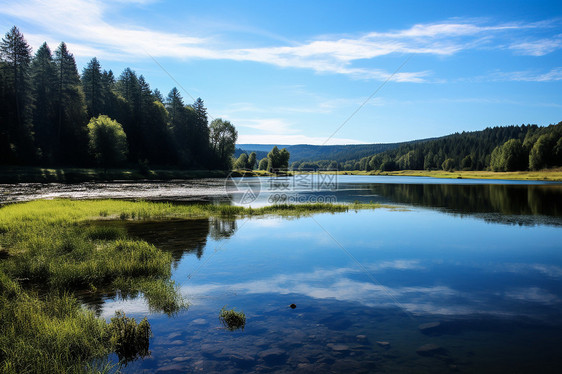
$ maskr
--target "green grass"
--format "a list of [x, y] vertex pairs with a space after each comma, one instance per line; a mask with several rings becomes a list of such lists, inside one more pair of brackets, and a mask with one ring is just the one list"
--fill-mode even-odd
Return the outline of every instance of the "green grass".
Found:
[[221, 310], [219, 314], [219, 319], [223, 326], [229, 330], [234, 331], [240, 329], [244, 329], [246, 322], [246, 316], [242, 311], [238, 312], [234, 308], [229, 310], [224, 306]]
[[[382, 172], [380, 171], [338, 171], [337, 174], [342, 175], [378, 175], [401, 176], [418, 176], [438, 178], [457, 179], [488, 179], [511, 180], [526, 180], [549, 181], [562, 181], [562, 168], [555, 168], [536, 171], [492, 172], [494, 171], [462, 171], [424, 170], [406, 170]], [[320, 172], [323, 174], [333, 174], [336, 172]]]
[[[117, 320], [108, 324], [81, 306], [75, 294], [100, 290], [113, 290], [123, 298], [142, 296], [147, 300], [150, 310], [163, 312], [171, 315], [188, 307], [171, 278], [172, 255], [146, 242], [129, 238], [124, 228], [109, 224], [113, 220], [141, 221], [219, 217], [257, 217], [267, 215], [294, 217], [319, 213], [336, 213], [360, 209], [374, 209], [382, 206], [374, 204], [321, 204], [277, 205], [253, 209], [226, 205], [175, 205], [167, 203], [136, 202], [112, 200], [77, 201], [60, 199], [56, 200], [42, 200], [0, 207], [0, 349], [0, 373], [76, 373], [108, 370], [108, 365], [98, 370], [91, 364], [97, 359], [103, 359], [109, 352], [118, 352], [124, 360], [143, 356], [147, 348], [139, 343], [137, 352], [124, 351], [130, 344], [125, 341], [147, 342], [148, 321], [137, 323], [122, 315], [116, 315]], [[238, 312], [224, 310], [224, 321], [234, 321], [241, 317]]]

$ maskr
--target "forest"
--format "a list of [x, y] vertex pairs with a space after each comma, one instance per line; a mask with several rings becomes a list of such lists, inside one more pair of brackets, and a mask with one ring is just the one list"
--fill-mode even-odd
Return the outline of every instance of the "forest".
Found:
[[158, 89], [152, 89], [144, 77], [127, 67], [117, 78], [111, 70], [103, 70], [97, 58], [92, 58], [80, 75], [73, 55], [62, 41], [53, 54], [46, 42], [34, 53], [22, 34], [15, 25], [0, 42], [0, 165], [69, 166], [135, 167], [164, 166], [198, 169], [230, 169], [238, 132], [229, 121], [214, 119], [210, 122], [204, 102], [199, 97], [186, 106], [178, 89], [174, 87], [165, 98]]
[[340, 162], [336, 160], [304, 161], [296, 161], [291, 164], [291, 168], [295, 170], [308, 170], [312, 169], [333, 170], [393, 171], [398, 170], [480, 170], [505, 171], [536, 170], [562, 166], [562, 121], [559, 124], [542, 127], [531, 125], [511, 126], [487, 128], [480, 131], [458, 133], [435, 139], [405, 143], [398, 147], [358, 159], [353, 159]]

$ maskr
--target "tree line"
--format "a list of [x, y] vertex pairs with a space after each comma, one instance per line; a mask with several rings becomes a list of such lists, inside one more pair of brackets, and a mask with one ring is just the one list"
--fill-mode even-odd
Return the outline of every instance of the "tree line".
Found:
[[287, 170], [289, 167], [290, 152], [285, 148], [280, 149], [275, 145], [267, 155], [268, 156], [258, 161], [256, 152], [252, 152], [248, 155], [247, 153], [241, 153], [239, 157], [233, 163], [233, 169], [262, 170], [273, 171], [283, 170]]
[[116, 78], [111, 70], [103, 70], [97, 58], [92, 58], [80, 75], [73, 55], [63, 41], [53, 53], [46, 42], [33, 54], [23, 35], [15, 25], [0, 42], [0, 164], [9, 165], [72, 166], [90, 166], [101, 163], [105, 167], [113, 167], [124, 163], [130, 165], [153, 165], [191, 168], [230, 169], [238, 133], [229, 121], [215, 119], [210, 123], [204, 102], [199, 98], [189, 105], [185, 104], [179, 91], [174, 87], [165, 99], [158, 89], [152, 89], [144, 77], [127, 68]]
[[291, 166], [292, 170], [358, 170], [367, 171], [378, 170], [383, 171], [406, 170], [483, 170], [503, 171], [534, 170], [562, 166], [562, 122], [557, 124], [541, 127], [534, 125], [511, 126], [490, 128], [480, 131], [457, 133], [437, 139], [405, 143], [397, 148], [388, 150], [358, 159], [339, 162], [335, 160], [305, 161], [293, 162]]

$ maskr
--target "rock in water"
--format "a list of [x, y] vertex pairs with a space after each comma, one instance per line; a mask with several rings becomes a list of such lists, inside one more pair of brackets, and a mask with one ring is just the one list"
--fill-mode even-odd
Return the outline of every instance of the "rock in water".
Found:
[[416, 351], [416, 353], [422, 356], [447, 355], [447, 351], [443, 348], [435, 344], [429, 343], [431, 344], [426, 344], [419, 347]]
[[259, 353], [258, 356], [266, 362], [266, 363], [271, 364], [277, 364], [284, 363], [286, 360], [287, 356], [286, 352], [280, 349], [276, 348], [273, 348], [266, 350]]
[[376, 341], [377, 344], [382, 347], [387, 349], [390, 348], [390, 342], [384, 341]]
[[425, 323], [418, 326], [418, 327], [420, 331], [421, 332], [425, 334], [434, 334], [439, 332], [441, 328], [442, 327], [440, 322], [432, 322], [428, 323]]

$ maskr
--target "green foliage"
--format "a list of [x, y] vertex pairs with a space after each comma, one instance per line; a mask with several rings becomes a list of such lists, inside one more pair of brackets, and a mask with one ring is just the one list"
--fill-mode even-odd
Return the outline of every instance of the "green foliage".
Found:
[[258, 165], [258, 170], [267, 170], [268, 163], [268, 159], [266, 158], [262, 158], [264, 159], [261, 159]]
[[229, 310], [226, 309], [225, 305], [221, 310], [219, 315], [219, 319], [225, 328], [231, 331], [234, 331], [240, 329], [244, 329], [246, 322], [246, 316], [242, 311], [238, 312], [234, 308]]
[[0, 44], [0, 163], [6, 164], [13, 163], [32, 162], [34, 157], [32, 129], [32, 111], [33, 99], [30, 81], [31, 48], [18, 28], [14, 26], [5, 36]]
[[251, 152], [248, 158], [247, 167], [248, 169], [253, 170], [255, 169], [257, 165], [256, 166], [257, 157], [256, 152]]
[[557, 144], [561, 137], [554, 133], [547, 133], [549, 134], [544, 134], [539, 137], [531, 149], [529, 156], [529, 168], [532, 170], [537, 170], [552, 166], [558, 166], [557, 159], [556, 161], [558, 151]]
[[112, 350], [106, 338], [106, 324], [103, 320], [96, 318], [92, 312], [83, 310], [77, 300], [68, 293], [58, 294], [51, 294], [41, 299], [24, 291], [4, 274], [0, 272], [0, 345], [0, 372], [7, 373], [84, 373], [85, 364], [93, 359], [107, 355]]
[[[468, 132], [459, 133], [436, 139], [407, 143], [390, 150], [357, 160], [348, 160], [340, 166], [340, 170], [375, 170], [388, 171], [409, 169], [414, 170], [433, 170], [437, 169], [450, 170], [456, 169], [469, 170], [483, 170], [490, 169], [498, 171], [505, 171], [526, 170], [528, 162], [531, 169], [562, 166], [562, 158], [559, 151], [562, 147], [556, 145], [562, 135], [562, 122], [555, 125], [541, 127], [529, 125], [488, 128], [482, 131]], [[317, 167], [321, 166], [319, 161]]]
[[227, 169], [231, 168], [230, 159], [235, 150], [235, 145], [238, 137], [238, 133], [233, 125], [228, 121], [220, 119], [216, 119], [211, 122], [210, 129], [210, 143], [215, 159], [216, 166], [223, 169]]
[[127, 149], [127, 137], [121, 125], [116, 121], [104, 115], [92, 119], [88, 125], [90, 153], [92, 153], [99, 164], [105, 167], [124, 161], [126, 157]]
[[[177, 89], [173, 88], [166, 101], [158, 90], [152, 90], [142, 75], [138, 75], [127, 67], [116, 81], [112, 71], [102, 70], [100, 62], [95, 57], [88, 62], [81, 77], [78, 73], [75, 60], [64, 42], [59, 45], [53, 57], [47, 44], [43, 43], [32, 60], [31, 49], [18, 29], [14, 27], [7, 33], [0, 46], [0, 163], [8, 165], [20, 164], [67, 165], [91, 166], [93, 154], [88, 154], [88, 118], [106, 115], [120, 123], [128, 141], [125, 161], [135, 165], [141, 160], [148, 160], [151, 164], [164, 165], [173, 165], [195, 169], [230, 168], [231, 146], [221, 147], [219, 154], [211, 151], [210, 130], [204, 101], [199, 97], [192, 105], [185, 105]], [[219, 140], [222, 145], [234, 144], [237, 134], [232, 124], [223, 133], [229, 135]], [[107, 159], [106, 167], [116, 167], [120, 159]]]
[[491, 155], [490, 168], [495, 171], [506, 171], [525, 170], [527, 167], [527, 153], [526, 153], [522, 143], [519, 139], [511, 139], [494, 149]]
[[146, 316], [141, 322], [137, 323], [134, 318], [127, 317], [123, 311], [116, 311], [116, 315], [112, 318], [108, 327], [109, 343], [117, 354], [121, 362], [126, 362], [131, 361], [137, 358], [143, 358], [149, 355], [149, 341], [151, 334], [151, 328]]
[[455, 169], [456, 165], [455, 160], [451, 158], [447, 158], [442, 164], [442, 169], [448, 171]]
[[35, 104], [33, 112], [33, 122], [35, 130], [36, 142], [42, 160], [48, 163], [52, 163], [56, 161], [57, 150], [55, 149], [57, 129], [55, 110], [57, 106], [56, 96], [57, 88], [57, 81], [56, 68], [51, 51], [47, 44], [45, 42], [37, 51], [31, 65], [31, 77], [33, 93], [35, 100]]
[[63, 41], [55, 52], [54, 60], [56, 68], [56, 104], [55, 113], [56, 135], [54, 138], [54, 146], [57, 153], [56, 158], [57, 162], [65, 161], [75, 164], [83, 162], [87, 159], [87, 113], [84, 94], [74, 57], [68, 50], [66, 45]]
[[246, 153], [242, 153], [239, 157], [234, 163], [233, 165], [233, 169], [247, 169], [248, 167], [248, 156]]
[[277, 146], [274, 146], [267, 156], [268, 160], [267, 170], [279, 170], [288, 169], [289, 160], [290, 158], [290, 154], [286, 148], [279, 150]]

